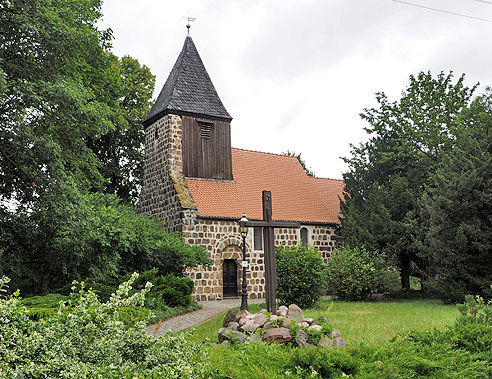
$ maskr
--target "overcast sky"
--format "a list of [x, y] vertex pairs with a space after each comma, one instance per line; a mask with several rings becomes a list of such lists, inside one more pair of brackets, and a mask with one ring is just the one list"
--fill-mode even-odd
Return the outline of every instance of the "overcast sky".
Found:
[[114, 53], [119, 56], [130, 55], [149, 67], [156, 78], [154, 97], [158, 95], [183, 45], [186, 35], [186, 20], [181, 17], [189, 14], [197, 20], [192, 23], [191, 36], [222, 101], [232, 117], [232, 146], [240, 148], [276, 153], [288, 150], [299, 152], [318, 177], [341, 178], [346, 166], [339, 157], [350, 156], [350, 144], [357, 144], [366, 139], [363, 122], [358, 115], [364, 108], [376, 106], [374, 93], [383, 91], [395, 101], [408, 83], [409, 75], [429, 70], [433, 73], [453, 71], [456, 77], [465, 72], [468, 84], [492, 85], [492, 0], [407, 0], [414, 4], [483, 19], [490, 22], [434, 11], [389, 0], [187, 0], [174, 1], [154, 0], [105, 0], [103, 7], [104, 18], [101, 27], [111, 27], [114, 33]]

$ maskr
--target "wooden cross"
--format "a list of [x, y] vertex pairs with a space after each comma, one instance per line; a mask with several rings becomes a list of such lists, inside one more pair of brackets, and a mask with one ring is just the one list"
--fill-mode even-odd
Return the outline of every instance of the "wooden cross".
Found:
[[275, 253], [274, 232], [274, 228], [300, 228], [300, 222], [280, 221], [272, 221], [272, 206], [271, 191], [262, 191], [263, 221], [250, 221], [246, 222], [246, 226], [251, 227], [263, 227], [265, 271], [266, 296], [267, 308], [268, 312], [276, 315], [276, 262]]

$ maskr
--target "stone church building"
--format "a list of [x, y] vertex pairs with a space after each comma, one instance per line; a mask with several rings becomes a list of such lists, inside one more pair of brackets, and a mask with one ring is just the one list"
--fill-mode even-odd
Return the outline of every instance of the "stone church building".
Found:
[[[328, 259], [335, 244], [334, 233], [339, 223], [339, 201], [343, 188], [343, 180], [308, 177], [295, 157], [231, 148], [231, 117], [219, 97], [191, 38], [187, 36], [182, 50], [147, 118], [142, 122], [145, 129], [145, 165], [139, 212], [163, 219], [169, 232], [181, 232], [186, 243], [205, 246], [214, 262], [211, 266], [190, 270], [186, 273], [195, 283], [195, 300], [220, 300], [226, 297], [236, 297], [240, 293], [242, 245], [238, 222], [244, 212], [250, 220], [262, 220], [262, 190], [269, 190], [272, 194], [273, 220], [300, 221], [301, 229], [275, 229], [275, 243], [290, 245], [308, 243], [318, 248], [324, 259]], [[265, 294], [263, 239], [261, 228], [250, 228], [246, 239], [248, 293], [250, 298], [263, 298]]]

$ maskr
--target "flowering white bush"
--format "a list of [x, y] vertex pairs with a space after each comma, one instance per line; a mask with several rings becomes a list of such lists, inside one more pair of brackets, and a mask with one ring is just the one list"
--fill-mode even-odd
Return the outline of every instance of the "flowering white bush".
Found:
[[28, 311], [15, 295], [7, 298], [0, 298], [0, 378], [148, 378], [198, 378], [203, 376], [207, 359], [206, 350], [201, 345], [187, 341], [187, 334], [174, 335], [170, 333], [158, 338], [145, 335], [144, 322], [128, 328], [119, 320], [118, 308], [124, 306], [142, 306], [145, 295], [150, 289], [150, 283], [142, 290], [128, 297], [131, 285], [138, 275], [134, 274], [128, 282], [123, 283], [107, 303], [101, 303], [92, 291], [81, 289], [68, 304], [61, 304], [59, 312], [52, 318], [35, 322], [27, 317]]

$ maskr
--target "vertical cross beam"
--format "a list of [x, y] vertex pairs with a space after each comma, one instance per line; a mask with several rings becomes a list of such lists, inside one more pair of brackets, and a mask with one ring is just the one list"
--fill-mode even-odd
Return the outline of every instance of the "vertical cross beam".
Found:
[[276, 262], [275, 251], [274, 228], [300, 228], [300, 222], [282, 221], [272, 221], [272, 200], [270, 191], [262, 191], [263, 219], [262, 221], [249, 221], [245, 222], [245, 226], [252, 227], [263, 227], [264, 252], [265, 274], [265, 286], [267, 309], [271, 314], [276, 314], [276, 288], [277, 284], [276, 275]]
[[275, 297], [276, 289], [276, 260], [275, 255], [274, 232], [274, 228], [272, 224], [272, 212], [271, 191], [262, 191], [263, 219], [267, 225], [263, 230], [264, 238], [265, 279], [266, 289], [266, 297], [267, 309], [271, 314], [276, 314], [276, 295]]

